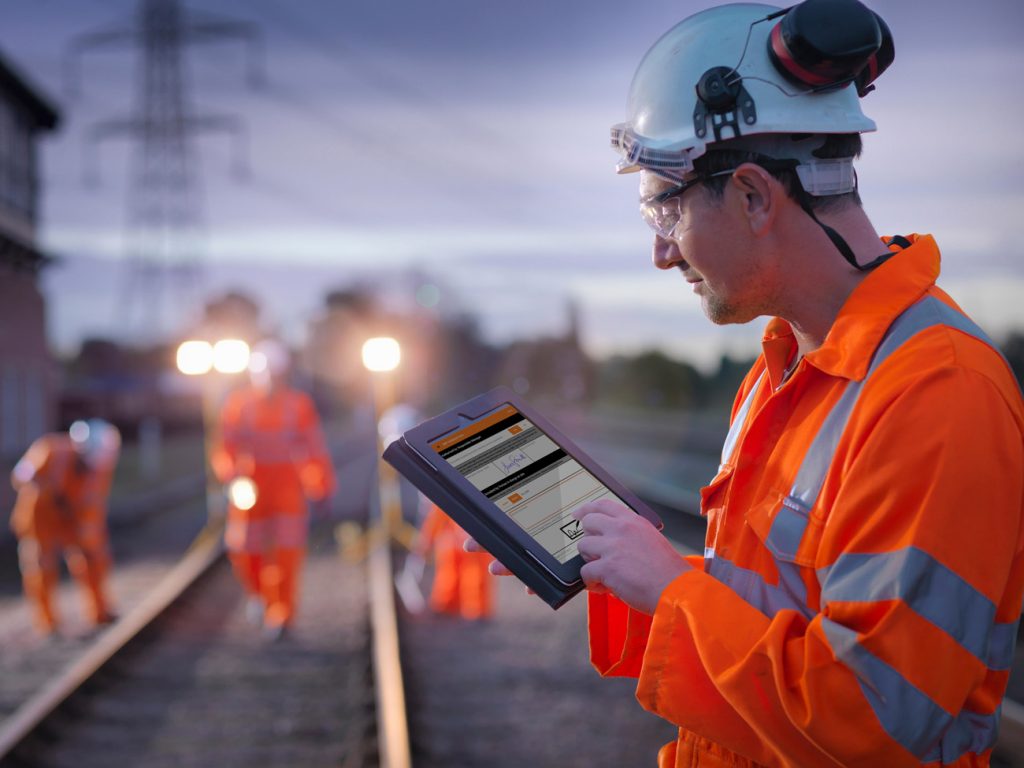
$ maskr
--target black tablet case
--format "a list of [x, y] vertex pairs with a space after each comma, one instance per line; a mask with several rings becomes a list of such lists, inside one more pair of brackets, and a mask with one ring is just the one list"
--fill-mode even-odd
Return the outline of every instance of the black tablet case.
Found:
[[429, 467], [407, 443], [404, 438], [398, 438], [389, 445], [382, 455], [384, 459], [446, 513], [481, 545], [555, 610], [584, 588], [582, 580], [568, 587], [556, 579], [516, 542], [510, 541], [504, 533], [490, 526], [478, 514], [471, 511], [472, 502], [464, 497], [462, 491], [451, 487], [438, 472]]

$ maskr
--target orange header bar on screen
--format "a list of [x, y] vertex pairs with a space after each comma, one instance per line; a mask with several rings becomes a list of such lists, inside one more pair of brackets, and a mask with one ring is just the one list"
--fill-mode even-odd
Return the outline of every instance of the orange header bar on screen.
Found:
[[444, 438], [433, 443], [431, 447], [436, 451], [441, 451], [466, 439], [490, 426], [507, 418], [517, 413], [516, 409], [510, 404], [499, 409], [489, 416]]

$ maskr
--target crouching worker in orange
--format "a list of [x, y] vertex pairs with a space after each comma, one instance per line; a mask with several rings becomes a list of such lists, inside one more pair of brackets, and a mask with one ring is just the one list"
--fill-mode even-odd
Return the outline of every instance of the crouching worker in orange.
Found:
[[466, 532], [438, 507], [431, 503], [414, 550], [424, 558], [432, 548], [435, 568], [430, 604], [433, 611], [473, 620], [490, 618], [493, 612], [493, 592], [492, 575], [487, 571], [491, 557], [485, 553], [464, 551], [464, 544], [468, 538]]
[[336, 482], [316, 409], [309, 396], [289, 386], [290, 354], [280, 343], [268, 340], [254, 346], [250, 368], [252, 385], [235, 391], [227, 398], [221, 413], [219, 447], [214, 451], [213, 464], [219, 480], [228, 486], [229, 496], [225, 541], [236, 575], [249, 597], [248, 612], [251, 621], [262, 622], [267, 639], [279, 639], [294, 618], [299, 577], [306, 550], [309, 514], [307, 502], [327, 499], [333, 494]]
[[34, 622], [41, 633], [49, 635], [57, 629], [58, 617], [53, 602], [53, 592], [59, 580], [59, 559], [63, 554], [69, 571], [84, 591], [87, 618], [95, 627], [114, 620], [105, 586], [111, 563], [106, 526], [106, 502], [120, 446], [120, 436], [115, 427], [99, 420], [73, 424], [70, 433], [51, 433], [38, 438], [14, 468], [11, 479], [17, 495], [10, 526], [19, 540], [18, 552], [24, 590], [34, 615]]

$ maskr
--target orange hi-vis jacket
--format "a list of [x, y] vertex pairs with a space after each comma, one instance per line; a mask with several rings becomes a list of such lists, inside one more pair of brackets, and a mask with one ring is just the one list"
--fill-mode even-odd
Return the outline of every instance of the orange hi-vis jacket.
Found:
[[1024, 588], [1024, 412], [1018, 385], [1007, 364], [982, 333], [934, 283], [939, 273], [939, 252], [931, 236], [909, 236], [910, 244], [866, 277], [847, 300], [822, 346], [804, 357], [787, 381], [782, 373], [797, 351], [791, 328], [778, 318], [768, 323], [760, 356], [738, 394], [719, 474], [702, 492], [702, 510], [709, 520], [705, 554], [665, 589], [651, 618], [608, 596], [592, 594], [590, 600], [591, 659], [602, 674], [639, 676], [637, 696], [642, 705], [680, 727], [679, 738], [659, 753], [659, 766], [833, 766], [988, 765], [1011, 665]]
[[80, 459], [69, 436], [65, 433], [52, 433], [38, 437], [12, 472], [12, 481], [18, 493], [11, 517], [11, 528], [18, 537], [37, 540], [43, 545], [71, 545], [77, 542], [79, 504], [83, 489], [84, 473], [76, 472], [76, 464]]
[[[256, 485], [257, 497], [254, 506], [248, 511], [229, 506], [227, 535], [229, 547], [239, 551], [261, 551], [268, 546], [273, 528], [277, 546], [304, 546], [307, 515], [306, 499], [319, 500], [329, 497], [334, 491], [336, 482], [332, 464], [326, 448], [318, 415], [311, 399], [304, 392], [282, 387], [269, 393], [247, 387], [231, 393], [222, 408], [220, 430], [220, 445], [214, 454], [213, 465], [219, 479], [225, 483], [236, 477], [249, 477]], [[291, 520], [291, 524], [283, 524], [281, 519], [271, 522], [274, 517]]]

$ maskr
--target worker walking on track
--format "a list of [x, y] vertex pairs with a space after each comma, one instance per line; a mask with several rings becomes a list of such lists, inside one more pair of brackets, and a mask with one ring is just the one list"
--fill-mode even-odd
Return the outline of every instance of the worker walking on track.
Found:
[[464, 545], [468, 537], [465, 531], [437, 506], [430, 504], [413, 550], [424, 559], [428, 553], [433, 552], [434, 568], [433, 585], [430, 598], [430, 607], [434, 612], [475, 620], [489, 619], [493, 613], [493, 578], [487, 569], [490, 559], [485, 553], [465, 551]]
[[[696, 14], [666, 32], [643, 58], [630, 87], [628, 120], [611, 131], [621, 172], [638, 171], [641, 215], [654, 231], [653, 264], [686, 280], [714, 324], [741, 323], [768, 316], [760, 354], [737, 394], [718, 474], [700, 493], [708, 527], [704, 555], [683, 558], [651, 524], [620, 504], [605, 499], [580, 507], [582, 576], [589, 589], [590, 659], [603, 674], [638, 677], [637, 697], [644, 707], [679, 726], [678, 739], [660, 750], [659, 766], [988, 766], [1014, 652], [1024, 581], [1024, 404], [1010, 367], [981, 329], [935, 283], [941, 265], [938, 244], [929, 234], [879, 237], [861, 205], [853, 162], [872, 123], [859, 103], [895, 55], [885, 22], [856, 0], [806, 0], [788, 9], [749, 4], [724, 5]], [[921, 117], [919, 130], [943, 130]]]
[[18, 539], [19, 562], [25, 594], [31, 606], [35, 625], [42, 634], [49, 635], [57, 630], [59, 619], [52, 597], [59, 579], [60, 558], [62, 554], [71, 573], [84, 593], [86, 619], [96, 627], [115, 619], [107, 593], [107, 580], [111, 565], [106, 519], [109, 492], [120, 449], [120, 435], [116, 428], [101, 419], [74, 422], [68, 433], [49, 433], [37, 439], [14, 468], [11, 479], [17, 495], [10, 525]]
[[335, 473], [324, 441], [319, 417], [310, 397], [288, 385], [290, 362], [288, 350], [276, 341], [268, 340], [255, 345], [252, 356], [251, 385], [230, 393], [223, 406], [220, 421], [220, 444], [214, 452], [213, 465], [218, 478], [230, 489], [225, 539], [235, 574], [249, 597], [248, 612], [253, 621], [261, 621], [268, 639], [279, 639], [294, 618], [300, 574], [305, 555], [309, 521], [308, 502], [328, 500], [335, 490]]

